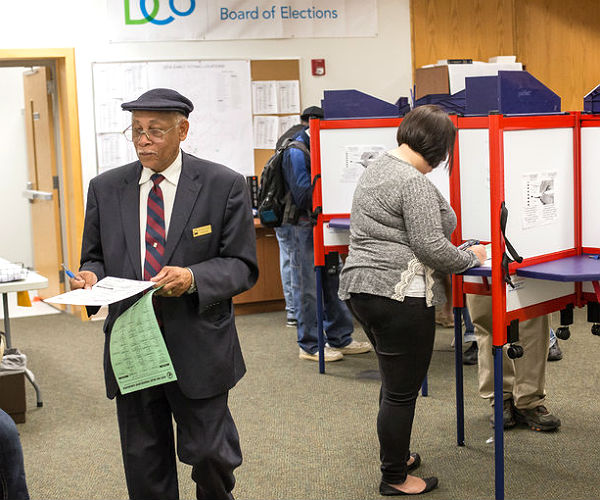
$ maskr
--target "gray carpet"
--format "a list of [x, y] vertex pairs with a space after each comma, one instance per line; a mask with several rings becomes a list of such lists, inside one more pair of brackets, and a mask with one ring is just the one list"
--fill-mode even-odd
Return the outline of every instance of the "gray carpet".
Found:
[[[231, 407], [240, 433], [245, 462], [237, 471], [236, 499], [379, 499], [378, 445], [375, 426], [379, 383], [373, 375], [377, 363], [373, 353], [345, 357], [343, 361], [327, 365], [327, 375], [319, 375], [315, 362], [299, 360], [294, 329], [284, 327], [285, 314], [277, 312], [238, 317], [237, 322], [249, 372], [231, 393]], [[79, 319], [64, 314], [13, 320], [13, 343], [28, 355], [28, 365], [35, 373], [43, 394], [44, 406], [36, 409], [34, 389], [27, 384], [27, 423], [19, 425], [25, 456], [28, 482], [32, 499], [127, 499], [122, 469], [114, 403], [105, 398], [101, 367], [103, 335], [100, 322], [81, 323]], [[562, 419], [563, 425], [558, 433], [535, 433], [523, 427], [506, 432], [506, 497], [522, 499], [577, 499], [600, 498], [600, 482], [597, 457], [599, 418], [598, 392], [600, 339], [591, 335], [583, 311], [577, 311], [571, 339], [560, 343], [565, 358], [548, 365], [547, 406]], [[426, 496], [433, 499], [477, 499], [494, 497], [494, 448], [486, 441], [492, 436], [487, 403], [477, 397], [476, 366], [465, 366], [466, 447], [456, 447], [454, 365], [450, 329], [439, 329], [429, 376], [429, 397], [419, 399], [413, 432], [413, 449], [421, 453], [423, 461], [419, 476], [438, 475], [441, 487]], [[188, 466], [181, 465], [180, 486], [181, 498], [194, 498], [195, 491]], [[362, 341], [365, 335], [358, 331], [355, 337]]]

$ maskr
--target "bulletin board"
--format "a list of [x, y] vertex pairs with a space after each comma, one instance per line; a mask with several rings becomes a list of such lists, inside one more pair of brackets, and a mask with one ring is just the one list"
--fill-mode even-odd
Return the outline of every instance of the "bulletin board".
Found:
[[93, 75], [95, 125], [98, 173], [137, 160], [134, 148], [122, 135], [122, 131], [130, 124], [131, 115], [120, 108], [121, 103], [133, 100], [149, 89], [159, 87], [173, 88], [190, 99], [196, 107], [189, 117], [190, 131], [182, 146], [183, 150], [198, 157], [223, 164], [246, 176], [255, 173], [250, 159], [253, 155], [250, 60], [180, 60], [172, 61], [93, 63], [92, 71]]
[[[283, 59], [279, 60], [250, 60], [251, 82], [268, 81], [297, 81], [299, 87], [300, 74], [299, 59]], [[274, 149], [258, 149], [254, 148], [254, 171], [252, 175], [260, 176], [262, 172], [263, 167], [274, 153]], [[293, 121], [300, 123], [299, 112]], [[304, 106], [300, 102], [299, 107], [300, 113]], [[273, 113], [278, 116], [283, 116], [285, 114]], [[308, 105], [320, 105], [320, 103], [312, 103]], [[253, 117], [258, 114], [252, 110]]]

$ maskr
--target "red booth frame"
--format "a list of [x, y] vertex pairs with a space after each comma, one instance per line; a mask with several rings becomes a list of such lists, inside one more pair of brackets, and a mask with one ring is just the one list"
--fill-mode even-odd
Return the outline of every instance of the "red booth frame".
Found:
[[[600, 127], [600, 116], [586, 115], [579, 112], [558, 115], [508, 116], [494, 114], [482, 117], [466, 117], [450, 116], [457, 130], [472, 129], [487, 129], [489, 134], [490, 210], [492, 256], [491, 269], [491, 286], [484, 277], [482, 284], [465, 282], [462, 275], [452, 275], [452, 282], [456, 343], [459, 347], [462, 334], [460, 312], [464, 304], [464, 293], [492, 296], [493, 347], [500, 351], [507, 342], [507, 327], [514, 320], [522, 321], [561, 310], [570, 305], [581, 308], [589, 302], [600, 302], [600, 286], [594, 281], [595, 293], [583, 293], [581, 281], [574, 283], [574, 293], [510, 311], [506, 311], [506, 284], [503, 278], [501, 262], [506, 248], [500, 225], [500, 211], [504, 196], [504, 131], [567, 128], [573, 129], [573, 172], [574, 246], [562, 251], [549, 253], [523, 259], [521, 263], [513, 262], [509, 264], [509, 274], [514, 274], [519, 268], [589, 253], [600, 253], [600, 247], [582, 247], [581, 127]], [[398, 127], [402, 118], [378, 118], [372, 119], [310, 120], [312, 180], [314, 184], [313, 199], [313, 210], [321, 211], [323, 206], [321, 180], [320, 130], [357, 128]], [[345, 245], [325, 245], [323, 235], [324, 225], [337, 218], [350, 218], [350, 213], [319, 213], [314, 230], [314, 263], [318, 277], [325, 264], [325, 255], [331, 252], [347, 254], [349, 248]], [[453, 160], [454, 165], [450, 177], [450, 203], [457, 216], [457, 226], [451, 237], [453, 244], [458, 245], [464, 241], [462, 237], [460, 179], [460, 165], [459, 134], [457, 134]], [[496, 499], [504, 499], [503, 430], [499, 427], [495, 441], [496, 469]], [[462, 411], [462, 369], [458, 368], [461, 360], [457, 359], [457, 413]], [[458, 429], [463, 426], [464, 418], [457, 418], [458, 445], [463, 445], [464, 430]], [[495, 360], [495, 371], [502, 372], [501, 356], [497, 355], [499, 363]], [[320, 371], [324, 374], [324, 364], [320, 355]], [[456, 347], [457, 358], [462, 356], [460, 348]], [[322, 315], [319, 336], [322, 334]], [[497, 414], [501, 415], [501, 405]]]

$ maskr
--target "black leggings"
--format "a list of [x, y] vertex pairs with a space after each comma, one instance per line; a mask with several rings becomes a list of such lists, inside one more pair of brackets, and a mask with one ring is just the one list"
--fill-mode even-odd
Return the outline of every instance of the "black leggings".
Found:
[[407, 463], [410, 453], [410, 438], [417, 396], [428, 369], [432, 354], [435, 332], [435, 307], [426, 307], [425, 298], [406, 297], [402, 302], [384, 297], [362, 293], [352, 295], [346, 302], [351, 312], [360, 323], [376, 351], [382, 380], [377, 428], [380, 445], [381, 468], [383, 481], [389, 484], [398, 484], [405, 481], [407, 474]]

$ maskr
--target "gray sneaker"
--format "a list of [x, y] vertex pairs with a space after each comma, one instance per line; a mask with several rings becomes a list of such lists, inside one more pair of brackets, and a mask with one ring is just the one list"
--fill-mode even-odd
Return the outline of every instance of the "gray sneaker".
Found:
[[[325, 347], [324, 352], [324, 362], [330, 362], [337, 361], [343, 359], [343, 354], [330, 348]], [[312, 354], [300, 348], [299, 351], [299, 358], [314, 361], [319, 361], [319, 355], [318, 350], [316, 353]]]
[[562, 359], [563, 355], [558, 343], [557, 339], [552, 346], [550, 346], [547, 358], [548, 361], [558, 361]]
[[541, 405], [529, 410], [514, 408], [514, 413], [516, 421], [519, 423], [525, 424], [533, 430], [538, 431], [553, 431], [558, 429], [561, 425], [561, 421], [547, 410], [545, 406]]
[[370, 342], [364, 341], [364, 342], [354, 340], [346, 346], [339, 348], [330, 346], [327, 342], [326, 347], [330, 349], [330, 350], [339, 352], [342, 354], [347, 355], [360, 354], [372, 351], [373, 347]]

